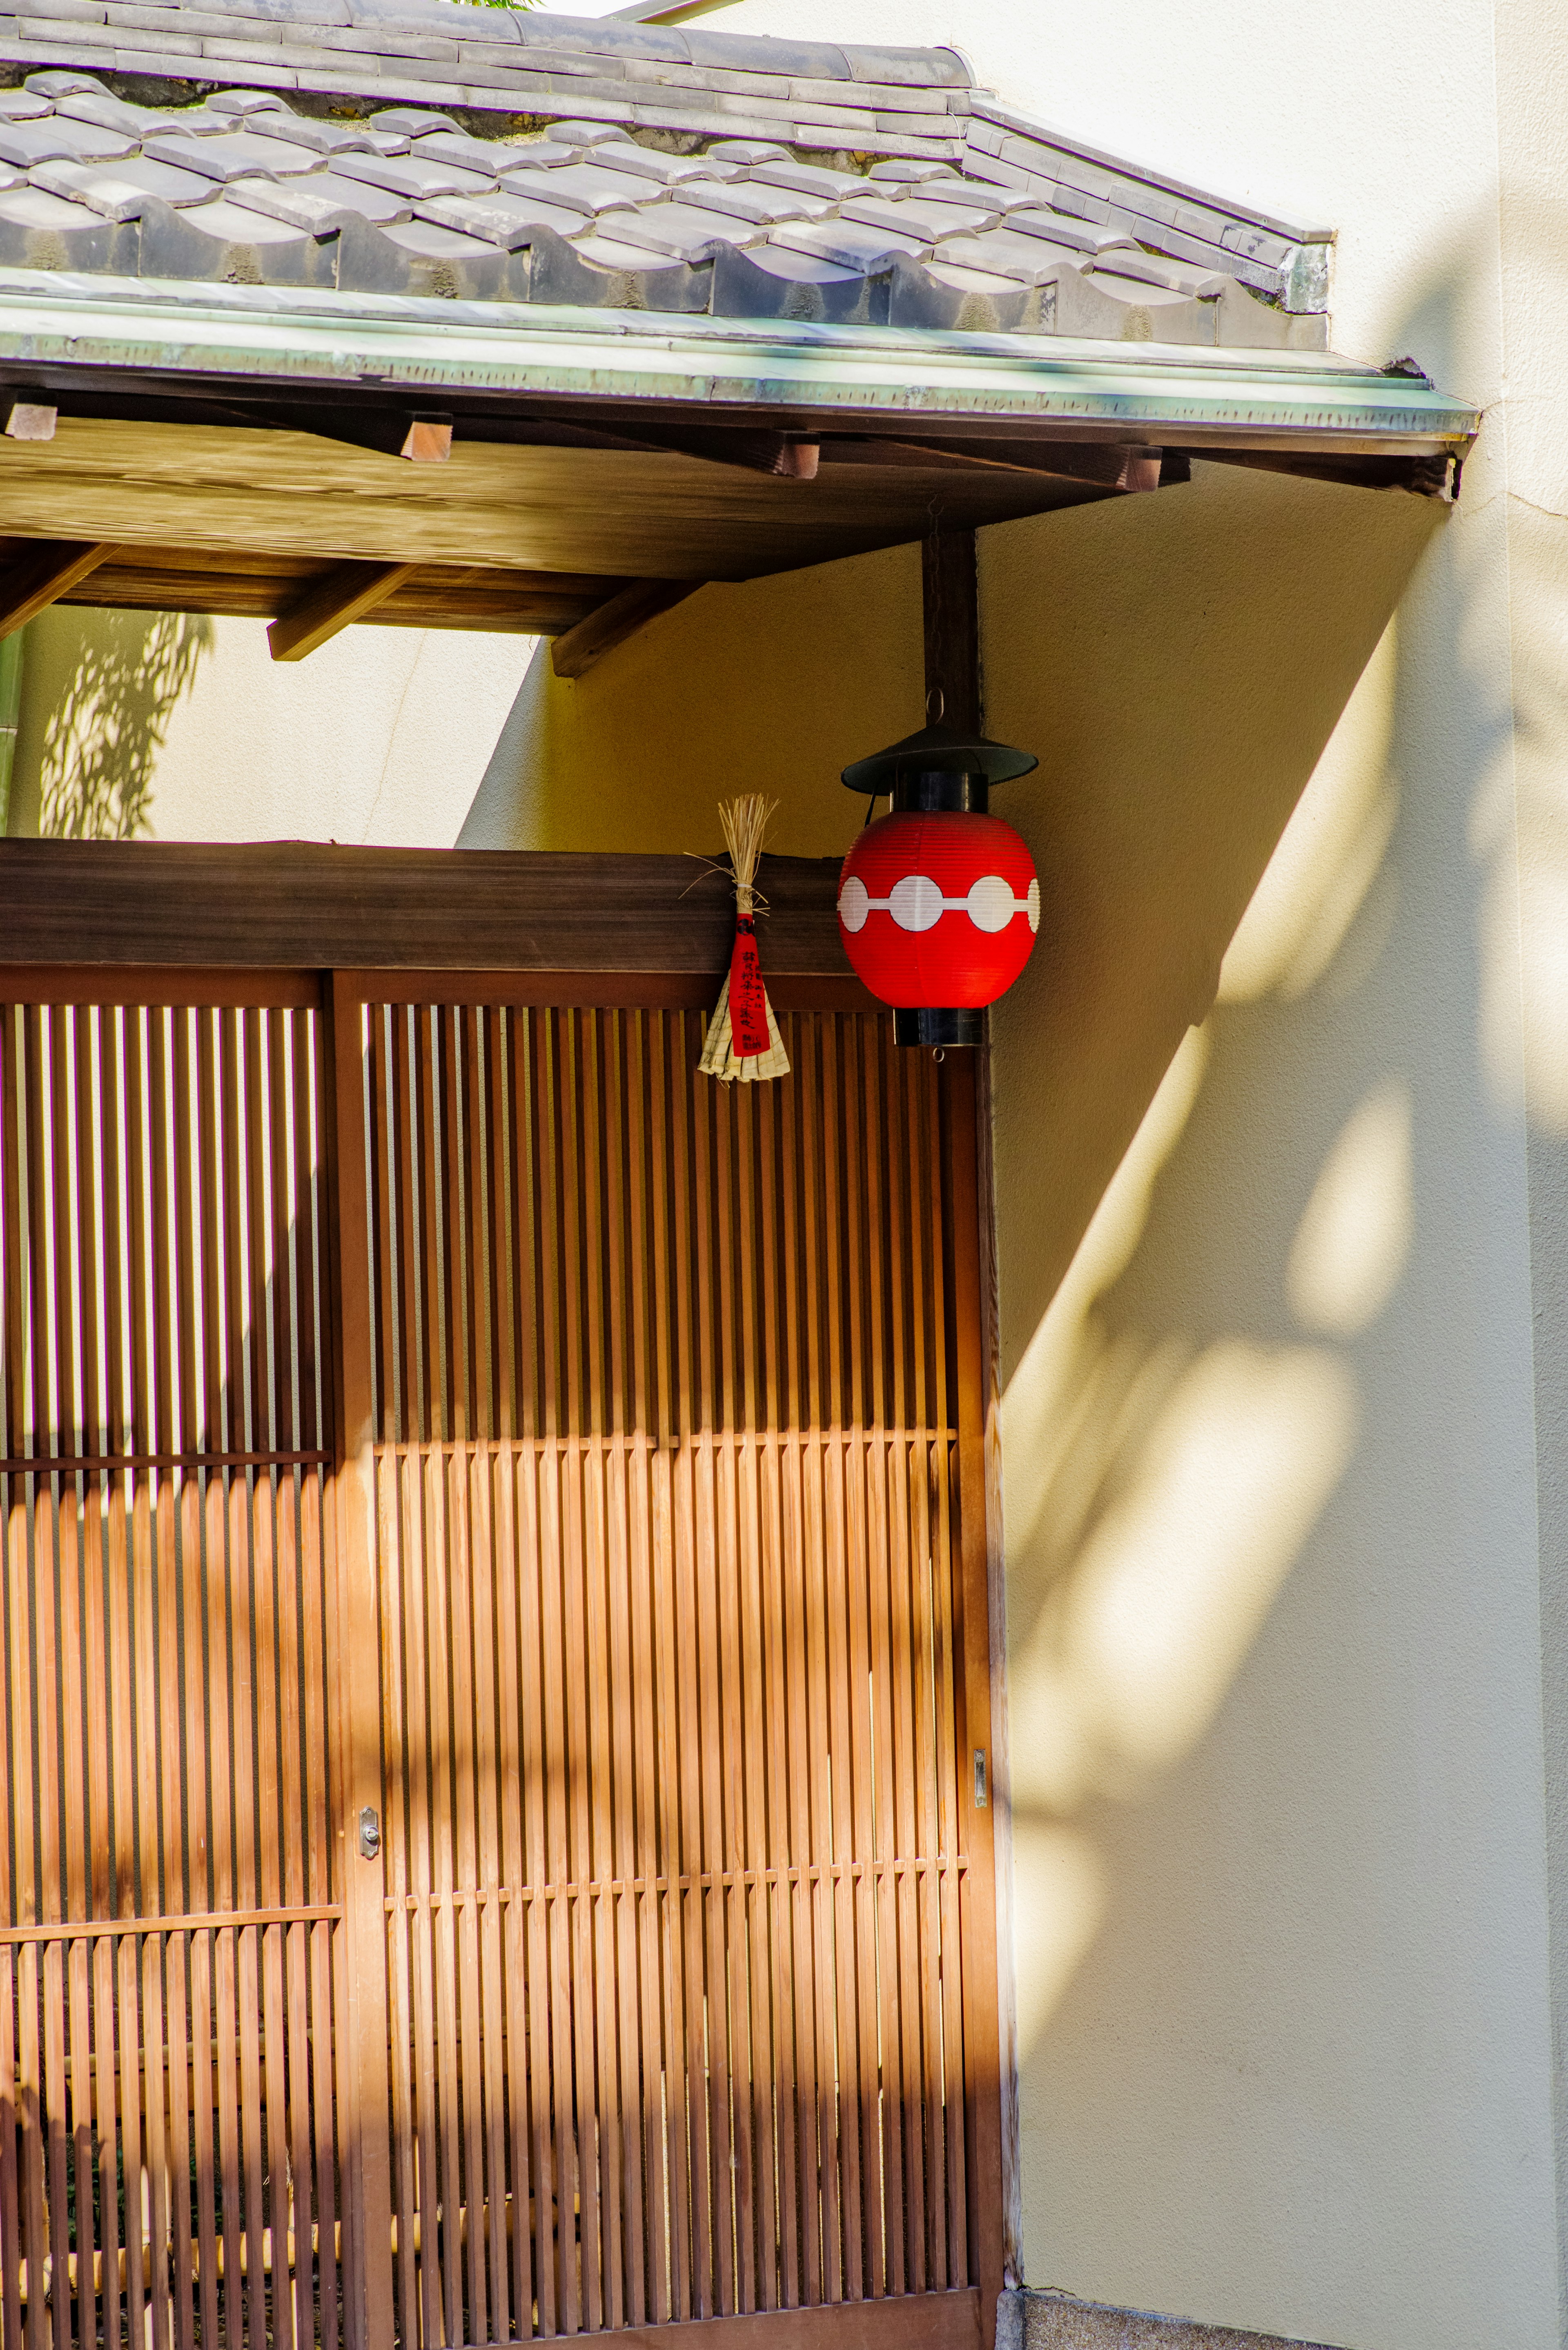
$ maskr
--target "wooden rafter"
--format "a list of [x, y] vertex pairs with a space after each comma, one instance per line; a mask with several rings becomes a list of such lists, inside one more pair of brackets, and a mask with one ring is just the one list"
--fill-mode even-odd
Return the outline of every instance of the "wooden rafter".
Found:
[[552, 664], [558, 678], [578, 679], [609, 651], [638, 631], [648, 622], [696, 592], [701, 581], [643, 580], [635, 582], [591, 611], [582, 621], [556, 639], [552, 648]]
[[452, 426], [450, 418], [415, 417], [410, 422], [400, 452], [402, 457], [414, 463], [444, 463], [450, 461], [452, 441]]
[[[119, 545], [60, 598], [64, 605], [202, 612], [272, 621], [292, 612], [329, 577], [341, 569], [341, 560], [247, 545], [211, 552], [194, 545]], [[373, 608], [375, 625], [468, 629], [526, 635], [560, 635], [628, 584], [625, 576], [481, 565], [420, 563], [406, 580]], [[36, 541], [0, 538], [0, 576], [35, 558]]]
[[351, 563], [342, 565], [313, 586], [292, 608], [272, 623], [267, 634], [274, 660], [300, 660], [355, 621], [363, 619], [407, 580], [417, 567], [411, 563], [391, 564]]
[[51, 604], [57, 601], [115, 551], [110, 542], [41, 541], [0, 579], [0, 639], [10, 635]]

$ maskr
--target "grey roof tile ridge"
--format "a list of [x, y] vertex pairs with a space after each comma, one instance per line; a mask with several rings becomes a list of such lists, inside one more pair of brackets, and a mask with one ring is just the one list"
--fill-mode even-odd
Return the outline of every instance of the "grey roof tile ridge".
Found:
[[[396, 59], [400, 42], [441, 30], [465, 44], [499, 44], [521, 68], [528, 55], [638, 59], [668, 67], [678, 78], [683, 67], [701, 83], [704, 68], [777, 73], [786, 78], [824, 80], [841, 86], [848, 100], [858, 85], [889, 82], [929, 92], [943, 111], [948, 92], [968, 92], [973, 75], [961, 52], [943, 45], [890, 46], [831, 42], [575, 16], [551, 10], [477, 12], [463, 0], [219, 0], [204, 10], [200, 0], [173, 0], [161, 10], [170, 36], [181, 36], [181, 19], [208, 14], [253, 23], [254, 36], [271, 47], [287, 46], [291, 35], [310, 37], [328, 26], [384, 35], [380, 53]], [[106, 12], [101, 5], [80, 12], [101, 22]], [[68, 39], [71, 19], [63, 16], [59, 38]]]
[[93, 273], [56, 273], [0, 265], [0, 322], [6, 305], [43, 299], [61, 307], [102, 311], [117, 302], [136, 308], [294, 317], [327, 325], [384, 324], [464, 329], [534, 343], [566, 338], [640, 343], [670, 349], [704, 344], [867, 352], [890, 362], [901, 349], [960, 364], [980, 359], [1061, 370], [1102, 360], [1118, 368], [1152, 364], [1184, 373], [1353, 380], [1372, 385], [1386, 381], [1386, 369], [1332, 352], [1310, 348], [1105, 342], [1052, 336], [721, 317], [707, 315], [622, 311], [289, 286], [136, 278]]
[[1149, 165], [1099, 148], [1073, 132], [1002, 101], [993, 91], [974, 86], [970, 92], [971, 115], [1049, 145], [1071, 156], [1206, 207], [1223, 212], [1297, 244], [1333, 244], [1337, 232], [1329, 227], [1305, 227], [1265, 212], [1248, 202], [1184, 180]]

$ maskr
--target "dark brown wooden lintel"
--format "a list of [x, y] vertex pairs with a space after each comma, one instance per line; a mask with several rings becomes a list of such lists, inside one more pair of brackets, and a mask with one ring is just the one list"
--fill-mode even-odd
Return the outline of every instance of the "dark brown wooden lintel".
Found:
[[[293, 841], [248, 845], [14, 840], [0, 842], [0, 958], [10, 964], [186, 966], [211, 969], [386, 968], [428, 970], [722, 973], [733, 942], [733, 896], [728, 879], [690, 857], [341, 847]], [[836, 921], [837, 861], [765, 857], [759, 881], [769, 905], [758, 936], [765, 972], [851, 977]], [[719, 855], [716, 837], [697, 846]]]

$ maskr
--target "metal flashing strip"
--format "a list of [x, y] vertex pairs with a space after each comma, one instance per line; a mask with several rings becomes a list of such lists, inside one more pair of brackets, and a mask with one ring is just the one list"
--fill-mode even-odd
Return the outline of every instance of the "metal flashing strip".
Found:
[[964, 425], [1162, 435], [1196, 445], [1365, 447], [1386, 452], [1461, 453], [1479, 428], [1478, 411], [1407, 372], [1386, 373], [1322, 352], [1075, 341], [1071, 338], [767, 323], [636, 313], [161, 282], [0, 269], [0, 374], [17, 383], [25, 373], [134, 374], [145, 380], [338, 387], [401, 396], [442, 393], [774, 411], [826, 430], [940, 417]]

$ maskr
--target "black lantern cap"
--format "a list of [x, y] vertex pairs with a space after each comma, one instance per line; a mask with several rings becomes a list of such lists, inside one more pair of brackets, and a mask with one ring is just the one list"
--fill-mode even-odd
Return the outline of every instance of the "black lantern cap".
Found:
[[990, 786], [1024, 775], [1038, 767], [1038, 758], [1033, 754], [939, 723], [846, 767], [842, 773], [843, 785], [855, 792], [874, 797], [888, 793], [896, 808], [984, 812]]

